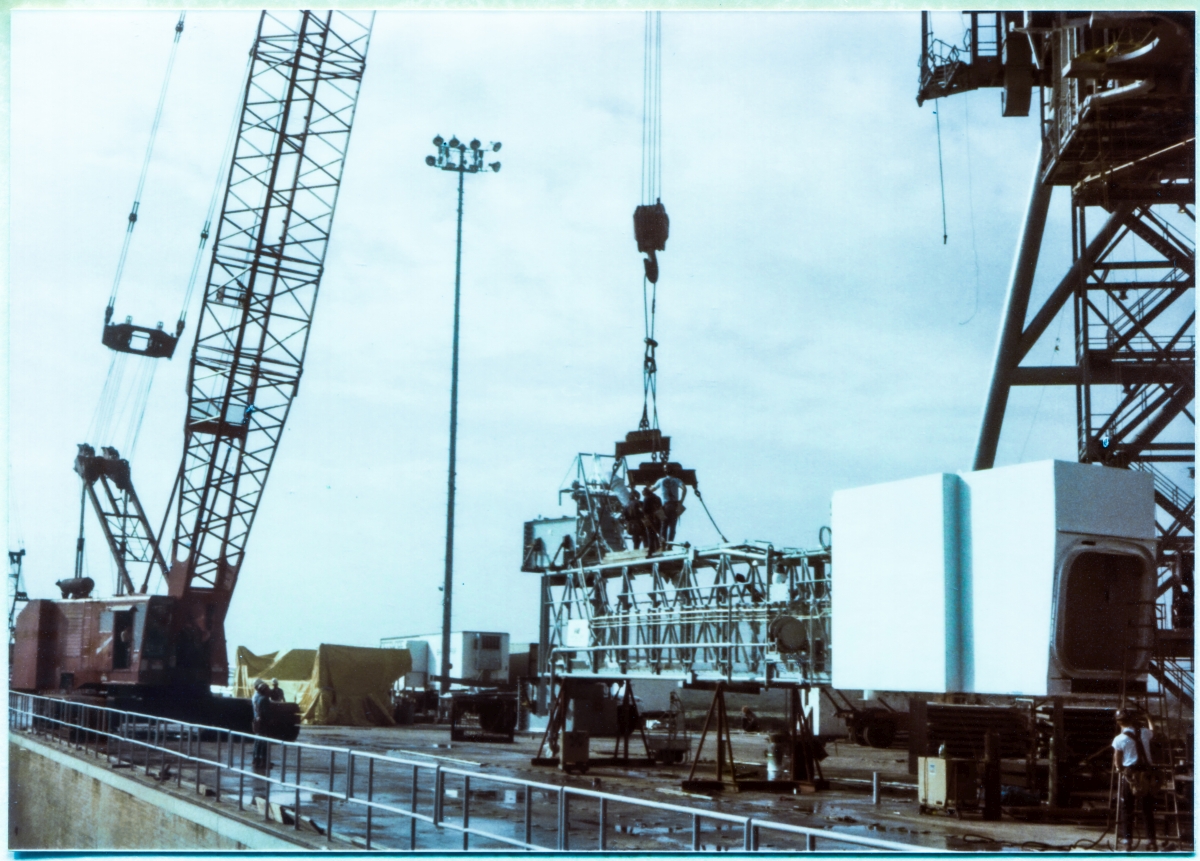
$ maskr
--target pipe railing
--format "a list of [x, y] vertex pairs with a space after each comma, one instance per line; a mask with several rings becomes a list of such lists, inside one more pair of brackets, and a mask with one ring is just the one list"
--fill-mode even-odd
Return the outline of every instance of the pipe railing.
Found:
[[[48, 737], [117, 768], [139, 769], [160, 783], [189, 788], [245, 810], [248, 788], [252, 805], [260, 803], [263, 820], [374, 850], [441, 850], [501, 847], [538, 851], [740, 850], [815, 850], [819, 846], [851, 850], [932, 851], [924, 847], [781, 822], [452, 767], [436, 763], [338, 747], [272, 740], [236, 731], [52, 697], [9, 692], [9, 730]], [[682, 824], [655, 832], [655, 844], [621, 837], [653, 829], [618, 823], [614, 808], [629, 815], [673, 817]], [[266, 744], [267, 762], [280, 766], [278, 777], [247, 766], [248, 751], [256, 742]], [[549, 832], [549, 841], [536, 842], [534, 831]], [[504, 805], [487, 804], [504, 794]]]

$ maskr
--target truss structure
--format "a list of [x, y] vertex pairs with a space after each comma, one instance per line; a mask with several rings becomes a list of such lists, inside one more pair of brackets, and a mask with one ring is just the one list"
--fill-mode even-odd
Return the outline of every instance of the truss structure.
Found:
[[[973, 468], [993, 466], [1011, 386], [1067, 385], [1075, 388], [1078, 460], [1145, 471], [1154, 477], [1158, 529], [1159, 596], [1171, 591], [1173, 628], [1192, 629], [1195, 499], [1195, 18], [1193, 12], [1079, 12], [970, 13], [965, 50], [951, 49], [934, 38], [925, 15], [918, 102], [980, 87], [1002, 87], [1005, 115], [1028, 115], [1032, 89], [1037, 88], [1043, 141], [1013, 271]], [[1053, 188], [1066, 188], [1070, 195], [1072, 264], [1040, 308], [1030, 309], [1030, 295]], [[1062, 312], [1071, 315], [1074, 325], [1073, 364], [1036, 367], [1024, 362]]]
[[172, 596], [202, 589], [226, 604], [235, 585], [252, 524], [290, 408], [298, 387], [365, 61], [372, 21], [370, 13], [263, 13], [253, 51], [240, 124], [192, 356], [181, 485], [169, 583]]
[[[100, 523], [118, 570], [117, 595], [132, 594], [136, 591], [145, 592], [151, 574], [156, 570], [165, 577], [167, 566], [154, 533], [132, 483], [130, 465], [113, 447], [103, 447], [99, 456], [91, 445], [80, 444], [74, 468], [84, 481], [84, 488]], [[142, 566], [146, 572], [140, 590], [135, 590], [131, 574], [133, 566]]]
[[540, 672], [544, 674], [608, 680], [638, 678], [675, 678], [687, 682], [829, 684], [831, 668], [830, 631], [830, 555], [828, 550], [777, 550], [767, 544], [724, 544], [702, 549], [678, 545], [648, 559], [644, 550], [608, 553], [598, 562], [542, 572]]

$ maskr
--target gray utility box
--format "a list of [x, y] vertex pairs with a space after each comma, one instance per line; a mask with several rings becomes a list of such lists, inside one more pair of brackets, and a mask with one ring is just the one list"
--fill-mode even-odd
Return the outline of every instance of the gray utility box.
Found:
[[589, 765], [589, 734], [584, 731], [565, 730], [561, 732], [560, 751], [560, 769], [565, 772], [587, 772]]
[[974, 760], [937, 757], [920, 757], [918, 761], [918, 794], [921, 813], [937, 810], [956, 813], [964, 809], [978, 809], [979, 784], [977, 764]]

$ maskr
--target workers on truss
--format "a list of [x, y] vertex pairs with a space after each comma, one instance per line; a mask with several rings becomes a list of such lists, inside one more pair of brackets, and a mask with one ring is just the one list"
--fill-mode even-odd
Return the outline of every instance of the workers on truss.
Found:
[[[639, 253], [644, 254], [643, 304], [645, 328], [643, 370], [643, 411], [637, 429], [626, 434], [625, 440], [616, 442], [611, 485], [615, 485], [619, 472], [629, 456], [649, 454], [650, 460], [627, 470], [629, 498], [620, 500], [623, 510], [621, 519], [635, 550], [644, 542], [650, 555], [675, 540], [677, 523], [684, 510], [683, 500], [690, 486], [703, 506], [694, 471], [670, 461], [670, 437], [663, 435], [659, 427], [657, 411], [655, 323], [659, 272], [657, 253], [664, 250], [669, 234], [669, 218], [661, 199], [661, 12], [647, 12], [645, 17], [643, 100], [641, 203], [635, 208], [633, 216], [634, 235]], [[653, 490], [660, 481], [663, 495], [661, 499]], [[639, 486], [644, 488], [640, 496], [636, 490]]]

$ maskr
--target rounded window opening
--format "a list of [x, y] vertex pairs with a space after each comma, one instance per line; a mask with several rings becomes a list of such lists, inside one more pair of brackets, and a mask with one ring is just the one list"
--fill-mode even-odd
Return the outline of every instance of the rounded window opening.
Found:
[[1072, 671], [1106, 672], [1120, 674], [1124, 672], [1140, 673], [1145, 671], [1154, 617], [1151, 571], [1148, 561], [1138, 555], [1085, 550], [1068, 563], [1061, 600], [1063, 620], [1060, 630], [1059, 654], [1065, 665]]

